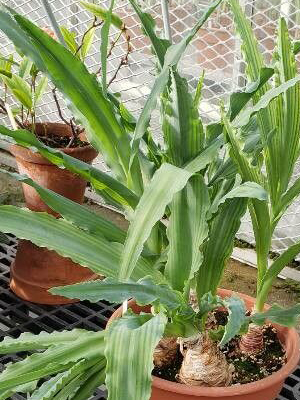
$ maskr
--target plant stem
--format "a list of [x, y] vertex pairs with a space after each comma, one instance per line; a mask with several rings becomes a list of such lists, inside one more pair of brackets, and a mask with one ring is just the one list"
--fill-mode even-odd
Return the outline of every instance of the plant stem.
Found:
[[65, 124], [70, 126], [70, 122], [65, 119], [62, 113], [62, 112], [57, 96], [56, 92], [56, 88], [55, 86], [52, 90], [53, 97], [57, 108], [58, 113], [61, 119]]
[[78, 47], [74, 55], [77, 55], [81, 49], [83, 45], [84, 41], [85, 38], [88, 33], [94, 28], [101, 26], [103, 23], [103, 21], [97, 23], [97, 17], [95, 16], [91, 26], [85, 31], [83, 35], [81, 40], [81, 44]]
[[128, 65], [128, 61], [129, 55], [132, 49], [130, 43], [130, 37], [126, 32], [125, 34], [126, 38], [127, 48], [125, 56], [123, 56], [113, 76], [110, 80], [107, 86], [108, 88], [116, 78], [118, 74], [119, 71], [123, 65]]

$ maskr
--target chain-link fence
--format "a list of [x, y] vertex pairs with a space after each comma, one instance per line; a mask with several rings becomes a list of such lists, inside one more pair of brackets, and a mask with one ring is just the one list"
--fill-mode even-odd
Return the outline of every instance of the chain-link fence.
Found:
[[[187, 78], [191, 89], [195, 89], [200, 74], [205, 70], [204, 88], [200, 111], [206, 121], [218, 120], [220, 99], [227, 100], [229, 93], [245, 85], [244, 72], [245, 67], [240, 57], [240, 43], [235, 33], [231, 14], [225, 1], [201, 30], [190, 46], [182, 60], [180, 69]], [[110, 87], [112, 91], [121, 93], [122, 100], [133, 113], [138, 115], [150, 90], [154, 78], [155, 64], [150, 48], [149, 42], [141, 32], [138, 19], [127, 1], [117, 0], [115, 10], [125, 22], [131, 37], [131, 51], [127, 65], [122, 67]], [[276, 33], [276, 22], [281, 15], [288, 19], [290, 31], [294, 38], [300, 38], [300, 0], [240, 0], [247, 16], [259, 41], [260, 47], [267, 60], [271, 61]], [[170, 31], [173, 42], [177, 42], [198, 19], [209, 0], [168, 0]], [[59, 23], [75, 32], [79, 41], [85, 29], [91, 24], [93, 17], [81, 7], [77, 0], [52, 0], [50, 2]], [[300, 202], [296, 202], [288, 211], [276, 230], [273, 245], [274, 251], [281, 251], [293, 242], [300, 239], [298, 228], [300, 224]], [[5, 3], [41, 26], [48, 26], [49, 24], [40, 0], [6, 0]], [[50, 87], [38, 111], [38, 119], [54, 121], [58, 120], [58, 115]], [[112, 78], [126, 50], [126, 40], [122, 38], [114, 48], [108, 62], [108, 80]], [[158, 27], [164, 35], [164, 25], [162, 8], [160, 0], [141, 0], [143, 10], [152, 14], [156, 21]], [[100, 64], [100, 33], [98, 32], [85, 62], [92, 71], [98, 71]], [[239, 237], [251, 243], [253, 239], [249, 218], [246, 217], [241, 226]], [[12, 52], [12, 48], [3, 35], [0, 38], [0, 52], [5, 56]], [[152, 128], [159, 140], [160, 130], [158, 113], [154, 113], [152, 120]], [[91, 1], [107, 8], [110, 2], [105, 0]], [[106, 169], [100, 158], [96, 162], [99, 168]], [[112, 28], [111, 35], [112, 42], [117, 33]], [[66, 116], [68, 112], [62, 101], [62, 109]], [[300, 174], [300, 164], [295, 173], [295, 177]]]

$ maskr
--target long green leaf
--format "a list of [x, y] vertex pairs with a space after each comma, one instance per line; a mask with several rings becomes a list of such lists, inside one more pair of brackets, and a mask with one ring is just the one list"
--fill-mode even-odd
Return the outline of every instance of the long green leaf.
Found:
[[69, 369], [68, 370], [57, 375], [53, 378], [43, 383], [32, 395], [29, 400], [50, 400], [75, 377], [76, 377], [81, 373], [88, 367], [90, 363], [82, 359]]
[[57, 21], [54, 14], [51, 6], [48, 0], [41, 0], [47, 15], [50, 21], [52, 28], [61, 44], [65, 46], [66, 44], [64, 40], [64, 38], [62, 34]]
[[67, 220], [76, 226], [85, 230], [95, 235], [103, 235], [107, 241], [113, 242], [124, 243], [126, 236], [126, 232], [119, 228], [111, 222], [85, 207], [78, 204], [56, 193], [49, 189], [44, 188], [28, 177], [26, 176], [0, 169], [1, 173], [11, 176], [21, 182], [34, 187], [44, 202], [53, 210], [64, 217]]
[[221, 207], [218, 213], [211, 223], [208, 237], [210, 238], [203, 247], [203, 252], [204, 258], [197, 275], [197, 295], [199, 300], [206, 293], [210, 291], [215, 294], [217, 289], [228, 258], [229, 258], [233, 250], [234, 240], [236, 234], [240, 226], [241, 219], [246, 210], [247, 203], [247, 199], [243, 198], [228, 199]]
[[106, 300], [110, 302], [118, 304], [123, 303], [126, 299], [133, 298], [136, 300], [137, 304], [143, 306], [157, 302], [162, 304], [171, 310], [178, 308], [184, 303], [180, 293], [173, 291], [167, 284], [155, 284], [150, 277], [146, 277], [136, 282], [119, 282], [118, 280], [111, 278], [106, 278], [104, 281], [98, 280], [49, 289], [52, 294], [59, 294], [68, 298], [75, 298], [81, 300], [88, 300], [92, 302], [97, 302], [101, 300]]
[[[288, 187], [290, 179], [294, 170], [295, 164], [299, 155], [299, 141], [300, 119], [300, 82], [283, 93], [283, 103], [282, 116], [280, 119], [280, 135], [278, 152], [281, 152], [281, 157], [284, 162], [280, 163], [281, 175], [281, 184], [280, 193], [284, 192]], [[282, 83], [287, 82], [297, 76], [297, 66], [291, 40], [289, 34], [287, 24], [284, 18], [281, 18], [279, 23], [277, 53], [278, 51], [278, 61], [276, 65], [279, 72], [279, 78]]]
[[54, 164], [64, 168], [64, 167], [77, 174], [78, 174], [88, 181], [90, 181], [95, 189], [99, 194], [103, 193], [107, 196], [111, 198], [119, 204], [126, 206], [130, 205], [133, 209], [138, 202], [138, 198], [131, 190], [108, 174], [103, 172], [96, 168], [84, 162], [74, 158], [56, 149], [51, 148], [45, 145], [41, 142], [30, 132], [26, 130], [10, 130], [0, 124], [0, 133], [4, 135], [13, 138], [19, 145], [36, 150], [42, 155]]
[[[103, 371], [105, 367], [106, 363], [105, 361], [105, 357], [101, 357], [93, 366], [87, 369], [79, 375], [78, 375], [65, 385], [56, 395], [52, 400], [66, 400], [73, 399], [73, 395], [75, 395], [82, 385], [92, 376], [96, 373], [103, 376]], [[103, 379], [101, 383], [104, 383], [104, 379]]]
[[237, 128], [245, 126], [249, 121], [252, 116], [259, 111], [267, 107], [269, 103], [281, 94], [285, 92], [289, 89], [295, 86], [300, 80], [300, 74], [298, 76], [287, 81], [275, 88], [271, 89], [263, 96], [260, 99], [254, 106], [241, 112], [233, 122], [233, 126]]
[[[266, 202], [254, 199], [249, 203], [249, 207], [256, 241], [258, 260], [257, 258], [258, 270], [258, 286], [265, 275], [267, 268], [267, 261], [272, 233], [269, 208]], [[262, 185], [264, 184], [264, 178], [260, 170], [257, 166], [253, 166], [247, 154], [243, 150], [243, 144], [238, 136], [236, 131], [231, 126], [227, 118], [223, 115], [224, 126], [231, 148], [230, 154], [233, 160], [235, 161], [239, 171], [244, 181], [252, 181]]]
[[177, 72], [171, 72], [171, 82], [168, 95], [165, 95], [166, 99], [164, 103], [162, 118], [163, 118], [163, 130], [166, 143], [168, 148], [167, 153], [172, 163], [178, 166], [180, 166], [189, 161], [200, 152], [204, 141], [204, 134], [203, 129], [199, 115], [198, 110], [194, 105], [193, 99], [188, 90], [188, 85], [186, 79], [182, 78]]
[[[261, 306], [266, 301], [269, 291], [274, 280], [280, 273], [285, 266], [290, 262], [299, 254], [300, 250], [300, 241], [291, 246], [280, 255], [272, 264], [265, 274], [262, 280], [259, 290], [257, 299], [257, 303]], [[261, 307], [259, 307], [258, 310], [261, 311]]]
[[191, 175], [189, 172], [166, 163], [161, 166], [155, 173], [150, 183], [145, 189], [143, 194], [134, 212], [130, 226], [128, 230], [127, 238], [124, 247], [119, 275], [119, 280], [125, 280], [129, 278], [134, 270], [135, 266], [143, 248], [144, 243], [148, 238], [154, 225], [163, 217], [166, 207], [171, 201], [175, 193], [181, 190], [186, 184]]
[[282, 196], [279, 203], [278, 202], [277, 207], [274, 208], [273, 213], [274, 211], [273, 223], [275, 224], [281, 217], [287, 209], [298, 196], [299, 196], [300, 192], [300, 178], [297, 178], [296, 180], [290, 187]]
[[17, 393], [30, 393], [35, 390], [37, 383], [37, 381], [33, 381], [26, 384], [20, 385], [10, 389], [6, 390], [0, 392], [0, 400], [4, 400], [8, 399], [11, 400], [13, 395]]
[[261, 186], [254, 182], [245, 182], [233, 188], [233, 189], [228, 192], [217, 201], [219, 202], [213, 204], [213, 208], [211, 210], [212, 213], [215, 213], [220, 205], [224, 203], [227, 199], [238, 198], [252, 198], [257, 199], [262, 201], [266, 201], [268, 198], [267, 192]]
[[97, 388], [98, 388], [104, 383], [105, 379], [105, 368], [103, 368], [103, 369], [96, 372], [85, 380], [85, 382], [81, 384], [78, 390], [72, 398], [72, 400], [84, 400], [89, 399]]
[[185, 166], [185, 169], [191, 173], [195, 173], [199, 172], [203, 169], [217, 156], [220, 149], [224, 144], [224, 140], [222, 136], [219, 136], [214, 140], [192, 160], [188, 162]]
[[101, 62], [101, 73], [102, 85], [103, 93], [106, 97], [107, 95], [107, 61], [108, 49], [109, 37], [110, 27], [112, 20], [112, 11], [114, 6], [115, 0], [111, 0], [110, 5], [105, 21], [101, 30], [101, 42], [100, 46]]
[[165, 316], [159, 314], [145, 322], [140, 316], [124, 316], [110, 324], [106, 341], [106, 346], [105, 355], [107, 359], [106, 376], [106, 384], [108, 391], [108, 400], [149, 400], [151, 393], [151, 374], [153, 367], [153, 353], [156, 346], [163, 334], [167, 320]]
[[259, 75], [259, 79], [255, 82], [251, 83], [245, 90], [245, 91], [233, 93], [230, 97], [230, 104], [229, 115], [230, 121], [234, 120], [239, 113], [244, 107], [253, 97], [261, 88], [274, 74], [274, 69], [270, 68], [265, 68], [265, 67], [261, 69]]
[[173, 289], [182, 291], [183, 288], [190, 275], [193, 253], [193, 249], [192, 234], [190, 224], [190, 218], [188, 206], [187, 188], [185, 188], [174, 195], [170, 205], [171, 215], [169, 219], [169, 224], [167, 230], [167, 235], [169, 242], [168, 258], [165, 270], [165, 274]]
[[191, 177], [185, 189], [175, 195], [170, 206], [171, 215], [167, 231], [169, 242], [168, 258], [165, 270], [165, 274], [173, 288], [177, 290], [183, 290], [200, 266], [203, 258], [200, 248], [208, 234], [207, 213], [210, 206], [210, 202], [208, 190], [201, 175]]
[[89, 73], [86, 67], [77, 57], [24, 17], [17, 15], [15, 18], [19, 25], [30, 37], [35, 47], [39, 52], [43, 60], [46, 67], [44, 70], [50, 77], [52, 81], [72, 104], [73, 111], [76, 112], [76, 116], [82, 123], [86, 130], [89, 140], [98, 150], [102, 152], [108, 164], [117, 175], [125, 181], [128, 172], [130, 153], [130, 147], [129, 138], [121, 126], [118, 122], [111, 104], [105, 97], [95, 75]]
[[191, 229], [192, 243], [192, 260], [189, 279], [193, 279], [195, 274], [198, 270], [203, 260], [203, 255], [201, 249], [201, 247], [208, 235], [209, 231], [209, 227], [207, 221], [207, 216], [210, 206], [210, 201], [208, 189], [202, 176], [196, 175], [190, 179], [187, 185], [187, 194], [189, 214], [189, 220]]
[[[120, 258], [124, 247], [118, 243], [112, 243], [107, 241], [99, 236], [95, 236], [73, 226], [69, 223], [61, 219], [58, 220], [54, 217], [45, 213], [38, 213], [12, 206], [0, 206], [0, 230], [7, 233], [11, 233], [20, 238], [27, 239], [39, 246], [54, 250], [62, 256], [69, 257], [75, 262], [90, 269], [96, 273], [109, 277], [117, 277], [119, 273]], [[139, 279], [148, 275], [159, 277], [159, 272], [152, 270], [148, 262], [141, 258], [136, 269], [133, 274], [133, 279]]]
[[223, 0], [215, 0], [205, 9], [200, 19], [184, 38], [177, 44], [170, 46], [166, 52], [163, 67], [160, 73], [156, 79], [149, 96], [137, 122], [134, 137], [135, 147], [146, 131], [149, 124], [151, 114], [155, 107], [157, 102], [158, 96], [162, 93], [168, 82], [169, 76], [169, 71], [171, 67], [175, 67], [179, 61], [183, 53], [186, 49], [188, 45], [197, 33], [201, 27], [221, 2]]
[[[242, 44], [241, 48], [246, 62], [246, 71], [252, 82], [253, 81], [258, 81], [261, 69], [264, 68], [264, 60], [250, 22], [245, 15], [238, 0], [230, 0], [229, 3], [233, 12], [236, 28], [242, 39]], [[266, 168], [271, 190], [270, 195], [272, 202], [276, 202], [278, 183], [280, 180], [280, 175], [279, 158], [275, 147], [275, 143], [271, 143], [266, 150]], [[277, 121], [276, 104], [272, 102], [267, 106], [258, 112], [258, 121], [260, 128], [263, 141], [266, 143], [268, 135], [272, 130], [277, 128]], [[261, 97], [265, 95], [272, 86], [268, 83], [267, 83], [261, 87], [253, 97], [253, 103], [255, 104], [259, 101]]]
[[94, 360], [94, 362], [103, 355], [104, 349], [104, 338], [105, 332], [87, 332], [75, 341], [69, 343], [51, 347], [42, 353], [37, 353], [27, 357], [23, 360], [10, 365], [4, 371], [0, 376], [0, 390], [7, 389], [51, 375], [60, 372], [67, 370], [80, 360]]
[[37, 335], [30, 333], [26, 332], [21, 334], [17, 339], [6, 336], [0, 343], [0, 354], [7, 354], [24, 351], [38, 350], [45, 349], [54, 345], [57, 345], [75, 341], [80, 337], [84, 335], [87, 331], [80, 329], [74, 329], [71, 331], [66, 331], [49, 333], [47, 332], [42, 332]]
[[171, 45], [169, 41], [164, 39], [159, 38], [155, 32], [155, 22], [153, 18], [150, 14], [143, 12], [141, 8], [138, 3], [134, 0], [130, 0], [131, 4], [138, 16], [142, 24], [144, 33], [149, 37], [155, 53], [159, 62], [161, 69], [164, 65], [164, 59], [167, 49]]
[[295, 326], [297, 324], [300, 313], [300, 304], [297, 304], [287, 309], [285, 309], [275, 304], [270, 309], [266, 311], [261, 313], [257, 313], [253, 314], [250, 318], [255, 324], [262, 325], [267, 321], [282, 325], [290, 328]]

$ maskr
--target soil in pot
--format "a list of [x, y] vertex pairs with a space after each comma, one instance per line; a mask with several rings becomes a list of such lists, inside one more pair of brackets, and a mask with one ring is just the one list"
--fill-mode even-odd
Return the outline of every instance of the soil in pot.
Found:
[[39, 135], [38, 136], [39, 140], [45, 144], [46, 145], [53, 148], [71, 148], [84, 147], [89, 145], [89, 143], [80, 139], [79, 137], [75, 137], [73, 141], [68, 137], [61, 137], [53, 134], [45, 136]]
[[[258, 354], [249, 356], [240, 352], [238, 345], [240, 337], [233, 338], [222, 350], [226, 357], [227, 362], [235, 367], [234, 369], [232, 385], [239, 384], [244, 384], [254, 382], [262, 379], [281, 369], [286, 361], [285, 351], [278, 338], [276, 329], [270, 325], [265, 325], [263, 328], [264, 341], [265, 345], [264, 351]], [[153, 375], [172, 382], [178, 382], [177, 377], [182, 364], [183, 359], [178, 346], [177, 353], [171, 364], [161, 368], [155, 367], [153, 371]], [[225, 325], [227, 321], [227, 312], [223, 311], [216, 311], [210, 319], [216, 321], [215, 325], [209, 328], [217, 332], [219, 327]]]

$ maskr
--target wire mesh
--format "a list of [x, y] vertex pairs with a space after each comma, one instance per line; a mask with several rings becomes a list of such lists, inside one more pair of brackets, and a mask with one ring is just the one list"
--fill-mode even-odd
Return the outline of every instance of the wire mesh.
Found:
[[[219, 103], [221, 98], [226, 102], [231, 92], [245, 85], [244, 71], [246, 67], [241, 59], [239, 38], [235, 34], [232, 18], [228, 5], [224, 2], [200, 31], [189, 47], [180, 65], [180, 69], [187, 79], [191, 89], [195, 89], [200, 75], [205, 70], [204, 88], [200, 111], [205, 121], [216, 121], [219, 116]], [[152, 55], [148, 39], [142, 34], [139, 22], [127, 0], [117, 0], [115, 10], [126, 24], [130, 32], [132, 49], [127, 66], [122, 67], [110, 89], [121, 94], [122, 100], [133, 114], [138, 115], [150, 90], [155, 75], [155, 61]], [[267, 61], [271, 61], [276, 33], [276, 22], [281, 15], [287, 18], [290, 31], [295, 40], [300, 37], [300, 0], [240, 0], [247, 16], [259, 41], [260, 49]], [[177, 43], [197, 20], [205, 6], [210, 2], [207, 0], [169, 0], [169, 16], [172, 38]], [[87, 26], [92, 22], [93, 17], [78, 4], [77, 0], [49, 0], [59, 24], [72, 29], [79, 40]], [[287, 210], [274, 235], [273, 250], [280, 252], [296, 241], [300, 239], [299, 227], [300, 223], [300, 200]], [[50, 26], [40, 0], [4, 0], [5, 3], [41, 26]], [[57, 121], [58, 117], [53, 97], [50, 90], [46, 94], [38, 111], [38, 120]], [[143, 10], [152, 14], [163, 36], [163, 26], [161, 4], [159, 0], [140, 0]], [[100, 64], [100, 36], [99, 31], [86, 60], [87, 67], [92, 71], [97, 71]], [[125, 50], [126, 45], [124, 37], [115, 48], [108, 62], [108, 80], [112, 77]], [[248, 215], [243, 221], [238, 236], [250, 243], [255, 243]], [[8, 56], [13, 50], [4, 36], [0, 34], [0, 53]], [[151, 121], [152, 128], [158, 141], [160, 137], [159, 113], [155, 111]], [[99, 156], [95, 164], [104, 171], [109, 171]], [[110, 1], [104, 0], [99, 2], [91, 1], [108, 8]], [[300, 175], [300, 163], [295, 169], [295, 178]], [[63, 112], [68, 116], [68, 110], [61, 98]], [[112, 28], [111, 41], [117, 33]]]

